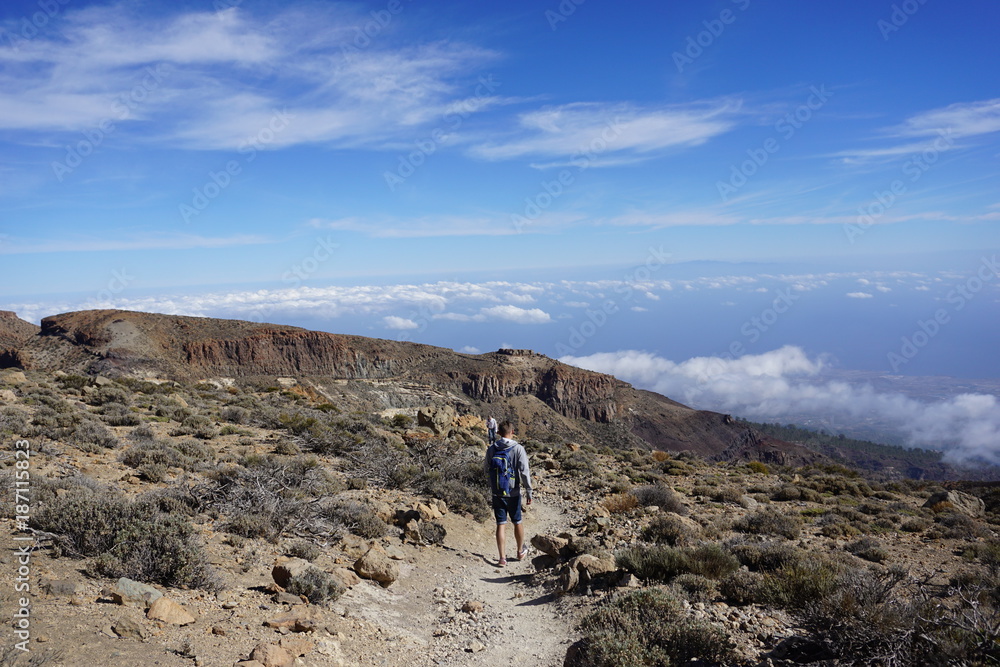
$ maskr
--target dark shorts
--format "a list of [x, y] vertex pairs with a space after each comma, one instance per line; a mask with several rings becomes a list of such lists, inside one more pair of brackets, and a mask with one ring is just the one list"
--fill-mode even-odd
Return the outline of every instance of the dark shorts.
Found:
[[521, 499], [519, 494], [518, 496], [506, 497], [493, 496], [492, 505], [497, 525], [507, 524], [508, 516], [513, 524], [520, 524], [522, 520]]

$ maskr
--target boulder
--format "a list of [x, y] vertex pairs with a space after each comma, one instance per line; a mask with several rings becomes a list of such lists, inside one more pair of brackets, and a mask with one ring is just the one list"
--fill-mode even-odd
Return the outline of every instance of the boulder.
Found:
[[118, 580], [107, 594], [119, 605], [148, 607], [158, 599], [162, 597], [162, 593], [151, 586], [123, 577]]
[[151, 604], [147, 612], [147, 618], [181, 626], [194, 623], [196, 619], [182, 606], [176, 602], [166, 597], [160, 597]]
[[17, 401], [17, 396], [12, 390], [4, 389], [0, 391], [0, 401], [7, 403], [12, 403]]
[[9, 385], [19, 385], [27, 382], [27, 376], [21, 371], [8, 369], [0, 373], [0, 382]]
[[417, 415], [418, 425], [431, 428], [436, 435], [446, 434], [454, 423], [457, 417], [456, 411], [450, 406], [431, 406], [418, 410]]
[[617, 571], [617, 566], [613, 558], [603, 559], [597, 557], [591, 554], [583, 554], [573, 558], [570, 562], [570, 566], [582, 573], [586, 572], [589, 577], [593, 577], [605, 573]]
[[389, 587], [399, 576], [399, 569], [397, 563], [392, 561], [381, 549], [373, 547], [354, 563], [354, 569], [360, 577], [378, 582], [382, 587]]
[[285, 649], [275, 644], [267, 643], [260, 643], [253, 651], [250, 656], [251, 660], [255, 660], [266, 667], [291, 667], [295, 661], [295, 656]]
[[300, 558], [285, 557], [283, 556], [278, 558], [273, 566], [271, 574], [274, 582], [283, 588], [287, 588], [292, 579], [303, 574], [310, 569], [315, 567], [307, 560]]
[[559, 537], [543, 535], [536, 535], [531, 538], [531, 544], [541, 552], [554, 557], [559, 557], [561, 550], [565, 548], [569, 542], [567, 539]]
[[982, 517], [985, 513], [985, 504], [983, 500], [975, 496], [965, 493], [957, 491], [943, 491], [932, 495], [925, 503], [922, 507], [929, 508], [942, 502], [947, 502], [954, 506], [956, 510], [974, 518]]
[[353, 570], [341, 567], [339, 568], [334, 568], [330, 573], [330, 575], [336, 583], [338, 583], [343, 589], [348, 589], [360, 583], [361, 579]]

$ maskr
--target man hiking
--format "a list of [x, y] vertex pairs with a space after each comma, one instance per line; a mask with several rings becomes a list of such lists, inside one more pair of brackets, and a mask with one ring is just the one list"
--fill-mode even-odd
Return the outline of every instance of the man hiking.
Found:
[[498, 424], [491, 414], [486, 421], [486, 428], [487, 426], [489, 444], [492, 445], [496, 440]]
[[507, 420], [499, 425], [497, 441], [488, 447], [484, 464], [484, 468], [489, 478], [492, 492], [492, 506], [496, 521], [496, 539], [499, 556], [498, 566], [502, 567], [507, 564], [505, 553], [505, 530], [508, 519], [514, 524], [514, 533], [517, 549], [517, 560], [523, 560], [529, 551], [524, 541], [524, 527], [522, 523], [521, 496], [523, 490], [527, 506], [532, 504], [532, 490], [528, 458], [525, 448], [513, 439], [514, 431], [512, 424]]

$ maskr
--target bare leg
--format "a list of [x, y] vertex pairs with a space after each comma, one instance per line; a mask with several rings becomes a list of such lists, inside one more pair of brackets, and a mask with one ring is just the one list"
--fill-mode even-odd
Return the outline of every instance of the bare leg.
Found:
[[514, 525], [514, 534], [517, 546], [517, 553], [519, 557], [521, 553], [524, 545], [524, 540], [525, 530], [523, 522]]
[[[500, 560], [505, 559], [505, 530], [506, 524], [499, 524], [496, 528], [496, 539]], [[517, 534], [517, 529], [515, 526], [515, 537]]]

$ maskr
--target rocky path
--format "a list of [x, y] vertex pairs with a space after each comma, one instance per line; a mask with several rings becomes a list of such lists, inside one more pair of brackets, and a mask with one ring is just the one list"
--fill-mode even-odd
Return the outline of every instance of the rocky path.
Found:
[[[381, 590], [371, 586], [357, 586], [340, 600], [342, 607], [397, 636], [399, 649], [368, 657], [376, 665], [438, 665], [450, 667], [487, 664], [499, 661], [506, 665], [561, 666], [576, 628], [575, 603], [531, 582], [536, 571], [531, 558], [539, 556], [535, 550], [522, 562], [511, 559], [506, 567], [498, 568], [494, 533], [492, 524], [476, 524], [457, 516], [447, 522], [448, 534], [443, 547], [421, 549], [417, 557], [405, 565], [398, 581], [389, 589]], [[565, 531], [569, 520], [560, 507], [541, 498], [525, 514], [526, 537]], [[516, 548], [508, 527], [508, 559], [512, 557]]]

